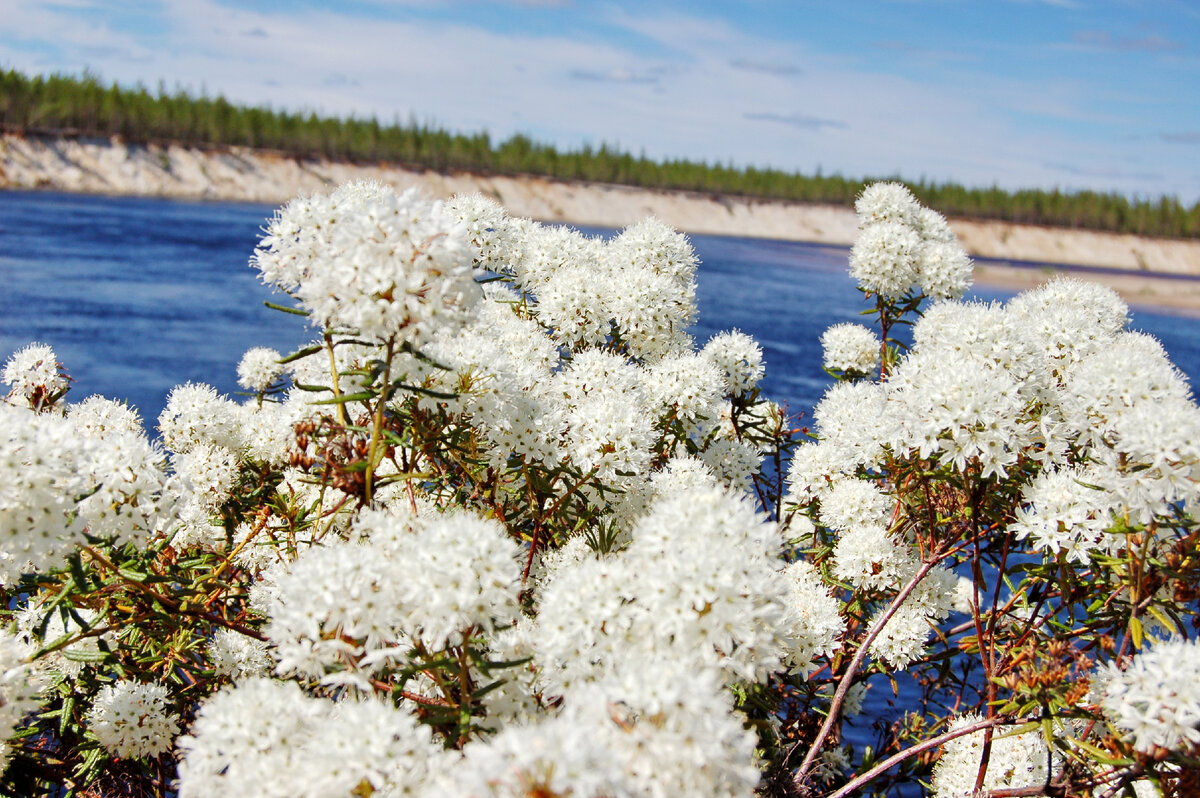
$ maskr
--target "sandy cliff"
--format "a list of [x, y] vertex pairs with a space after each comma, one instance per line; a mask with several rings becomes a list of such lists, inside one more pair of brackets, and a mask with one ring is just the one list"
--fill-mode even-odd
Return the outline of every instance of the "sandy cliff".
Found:
[[[486, 176], [413, 171], [386, 164], [374, 166], [297, 159], [241, 148], [215, 152], [176, 146], [131, 146], [103, 140], [44, 140], [7, 136], [0, 139], [0, 188], [45, 188], [65, 191], [281, 203], [296, 194], [324, 190], [347, 180], [374, 178], [401, 188], [416, 186], [435, 197], [476, 191], [495, 197], [513, 214], [546, 220], [619, 227], [651, 214], [687, 232], [845, 244], [852, 242], [857, 224], [853, 212], [841, 207], [723, 197], [689, 192], [663, 191], [525, 177]], [[1083, 276], [1112, 284], [1132, 301], [1200, 308], [1200, 278], [1200, 248], [1200, 243], [982, 221], [951, 220], [956, 233], [969, 252], [978, 257], [1046, 264], [1038, 270], [981, 262], [977, 279], [1020, 287], [1045, 280], [1055, 271], [1053, 264], [1075, 264], [1118, 270], [1118, 274], [1088, 272]]]

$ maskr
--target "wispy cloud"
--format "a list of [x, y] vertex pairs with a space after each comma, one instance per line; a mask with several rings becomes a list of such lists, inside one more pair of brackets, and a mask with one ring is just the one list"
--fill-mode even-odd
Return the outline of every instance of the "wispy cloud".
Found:
[[1043, 5], [1072, 10], [1080, 10], [1084, 8], [1083, 4], [1077, 0], [1009, 0], [1012, 2], [1029, 5]]
[[965, 52], [922, 47], [899, 41], [891, 40], [882, 40], [874, 43], [875, 47], [880, 50], [893, 52], [910, 58], [928, 61], [965, 61], [972, 60], [972, 56]]
[[744, 118], [751, 121], [764, 121], [784, 124], [801, 129], [812, 130], [819, 130], [825, 128], [845, 129], [849, 126], [845, 122], [799, 114], [783, 114], [772, 112], [752, 112], [743, 114]]
[[[1003, 31], [964, 30], [960, 40], [886, 24], [854, 32], [855, 47], [838, 49], [847, 35], [823, 37], [820, 26], [848, 25], [845, 15], [805, 7], [805, 27], [753, 22], [754, 14], [714, 10], [719, 4], [660, 3], [580, 3], [541, 12], [516, 7], [521, 4], [562, 5], [556, 0], [495, 0], [445, 3], [434, 0], [363, 0], [344, 6], [309, 0], [286, 5], [229, 0], [145, 0], [144, 14], [108, 14], [100, 0], [49, 0], [46, 4], [0, 0], [0, 63], [20, 69], [76, 72], [89, 65], [107, 80], [208, 88], [236, 101], [337, 114], [423, 119], [457, 131], [487, 130], [498, 140], [519, 132], [565, 148], [605, 140], [654, 157], [687, 158], [810, 170], [818, 165], [852, 176], [894, 174], [977, 184], [1065, 186], [1200, 197], [1200, 181], [1177, 167], [1182, 146], [1200, 145], [1200, 113], [1168, 93], [1200, 73], [1191, 56], [1196, 40], [1185, 28], [1155, 21], [1153, 29], [1091, 5], [1078, 37], [1046, 31], [1039, 42], [1014, 41]], [[1033, 20], [1065, 16], [1042, 0], [1010, 0], [1009, 15]], [[955, 4], [940, 2], [906, 7], [905, 16], [937, 13], [939, 21], [960, 13]], [[536, 25], [495, 26], [486, 17], [527, 15]], [[1136, 59], [1079, 57], [1090, 51], [1159, 54]]]
[[731, 59], [728, 64], [735, 69], [762, 73], [779, 76], [790, 76], [802, 74], [801, 68], [791, 63], [745, 58]]
[[360, 80], [351, 77], [343, 73], [333, 73], [324, 78], [321, 82], [323, 86], [334, 88], [345, 87], [359, 87], [362, 85]]
[[1165, 177], [1162, 173], [1146, 171], [1132, 171], [1103, 166], [1081, 166], [1076, 164], [1057, 162], [1047, 162], [1043, 164], [1045, 168], [1079, 177], [1124, 180], [1154, 181], [1161, 180]]
[[1072, 35], [1072, 44], [1083, 48], [1100, 51], [1125, 53], [1136, 52], [1149, 52], [1154, 53], [1175, 52], [1183, 49], [1183, 43], [1157, 35], [1134, 36], [1114, 36], [1111, 32], [1100, 30], [1079, 30]]
[[1161, 133], [1160, 138], [1165, 142], [1175, 144], [1182, 144], [1193, 145], [1200, 144], [1200, 130], [1187, 131], [1171, 133]]
[[636, 73], [628, 69], [619, 68], [602, 71], [597, 71], [578, 69], [572, 69], [568, 73], [572, 79], [591, 82], [623, 84], [653, 84], [659, 82], [659, 75], [647, 73]]

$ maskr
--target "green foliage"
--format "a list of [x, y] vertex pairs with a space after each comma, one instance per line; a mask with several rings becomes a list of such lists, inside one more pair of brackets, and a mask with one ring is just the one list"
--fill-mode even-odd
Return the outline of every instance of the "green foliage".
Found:
[[[170, 94], [161, 82], [154, 92], [140, 84], [130, 87], [103, 84], [95, 74], [34, 76], [0, 70], [0, 128], [27, 135], [48, 136], [117, 137], [134, 144], [176, 143], [201, 147], [243, 146], [274, 151], [297, 158], [325, 158], [360, 163], [389, 162], [419, 169], [504, 174], [530, 174], [557, 178], [804, 202], [850, 205], [871, 179], [856, 180], [837, 175], [803, 175], [770, 168], [744, 168], [684, 160], [653, 161], [604, 144], [563, 152], [520, 134], [494, 144], [486, 132], [455, 133], [413, 120], [382, 125], [378, 119], [321, 117], [317, 113], [235, 105], [223, 97], [194, 96], [180, 88]], [[1175, 198], [1133, 199], [1114, 193], [1028, 190], [1009, 192], [996, 187], [982, 189], [922, 181], [906, 183], [921, 202], [947, 215], [1181, 238], [1200, 238], [1200, 203], [1186, 207]]]

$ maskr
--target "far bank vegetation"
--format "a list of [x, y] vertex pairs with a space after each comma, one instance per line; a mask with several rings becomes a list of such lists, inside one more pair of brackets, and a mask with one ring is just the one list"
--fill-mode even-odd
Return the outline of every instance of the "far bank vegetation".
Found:
[[[415, 121], [382, 123], [376, 118], [337, 118], [310, 112], [237, 105], [220, 96], [194, 95], [185, 90], [106, 84], [93, 74], [29, 76], [15, 70], [0, 71], [0, 125], [6, 131], [31, 136], [118, 137], [132, 144], [169, 143], [202, 147], [242, 146], [273, 151], [301, 159], [321, 158], [359, 163], [389, 162], [420, 169], [512, 175], [519, 174], [770, 199], [851, 206], [863, 187], [875, 179], [856, 180], [837, 175], [805, 175], [778, 170], [679, 160], [656, 161], [603, 143], [597, 148], [587, 145], [564, 152], [520, 134], [495, 142], [486, 132], [458, 133]], [[1200, 238], [1200, 203], [1187, 207], [1173, 197], [1134, 199], [1114, 193], [969, 188], [955, 184], [904, 181], [921, 201], [946, 215], [1180, 238]]]

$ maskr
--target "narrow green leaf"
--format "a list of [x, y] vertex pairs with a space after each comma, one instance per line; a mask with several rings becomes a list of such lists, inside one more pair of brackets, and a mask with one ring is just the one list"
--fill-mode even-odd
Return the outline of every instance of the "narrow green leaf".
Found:
[[145, 582], [147, 578], [147, 575], [138, 571], [128, 568], [119, 568], [118, 573], [124, 578], [130, 581], [141, 583]]
[[62, 650], [63, 657], [68, 660], [86, 663], [90, 663], [102, 662], [109, 656], [109, 652], [100, 650], [77, 649], [68, 647]]
[[371, 400], [377, 395], [369, 390], [355, 393], [311, 402], [311, 404], [318, 405], [345, 404], [350, 402]]
[[309, 311], [299, 309], [277, 304], [269, 301], [263, 301], [266, 307], [287, 313], [306, 317], [310, 315]]
[[300, 349], [282, 358], [278, 362], [281, 364], [286, 364], [321, 351], [324, 347], [321, 345], [311, 345]]

